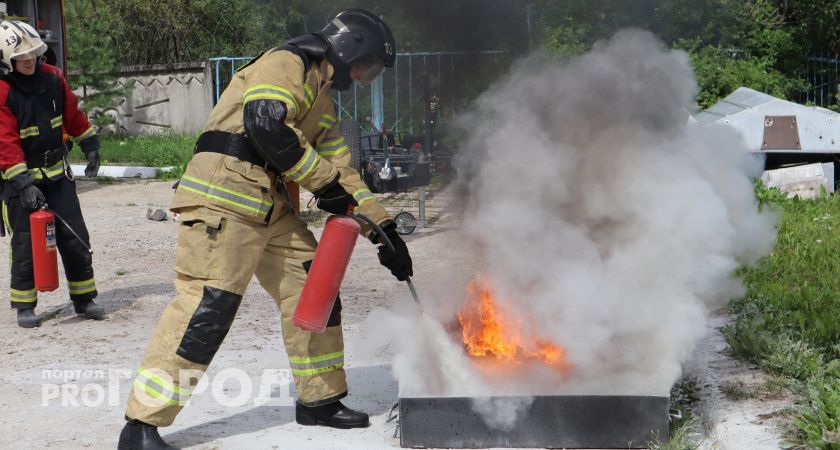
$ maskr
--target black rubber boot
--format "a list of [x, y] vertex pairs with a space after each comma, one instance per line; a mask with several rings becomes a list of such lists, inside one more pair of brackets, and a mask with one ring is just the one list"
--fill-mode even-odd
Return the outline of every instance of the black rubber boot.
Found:
[[178, 450], [178, 448], [167, 444], [159, 435], [157, 427], [137, 420], [129, 419], [121, 432], [117, 449], [120, 450]]
[[17, 321], [19, 326], [25, 328], [30, 328], [39, 327], [41, 324], [41, 319], [34, 312], [34, 308], [27, 309], [17, 309]]
[[358, 428], [363, 428], [370, 425], [368, 413], [353, 410], [345, 406], [341, 402], [337, 401], [325, 405], [314, 407], [308, 407], [296, 402], [296, 420], [298, 424], [311, 426], [312, 425], [324, 425], [330, 427], [343, 429]]
[[105, 314], [104, 310], [101, 306], [96, 304], [92, 300], [82, 304], [78, 304], [74, 303], [74, 307], [76, 314], [83, 315], [89, 319], [94, 320], [102, 320], [105, 318]]

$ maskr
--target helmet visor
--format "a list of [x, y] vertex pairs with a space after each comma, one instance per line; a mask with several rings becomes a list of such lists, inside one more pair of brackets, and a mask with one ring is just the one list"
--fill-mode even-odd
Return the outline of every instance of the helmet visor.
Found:
[[27, 60], [35, 58], [43, 53], [43, 52], [38, 53], [38, 49], [32, 49], [22, 53], [16, 54], [11, 57], [11, 59], [16, 60]]
[[364, 86], [368, 86], [373, 81], [377, 78], [384, 68], [383, 62], [377, 58], [375, 62], [365, 67], [364, 68], [364, 72], [359, 79], [359, 80]]

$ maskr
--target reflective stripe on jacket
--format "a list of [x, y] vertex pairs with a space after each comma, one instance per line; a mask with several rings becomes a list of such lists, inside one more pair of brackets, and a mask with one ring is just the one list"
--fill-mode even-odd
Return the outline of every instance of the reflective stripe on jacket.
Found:
[[[286, 124], [296, 132], [305, 151], [297, 163], [282, 174], [219, 153], [203, 152], [193, 156], [177, 189], [172, 206], [173, 210], [196, 206], [204, 206], [228, 212], [249, 220], [266, 221], [272, 208], [285, 207], [287, 202], [279, 179], [298, 182], [305, 189], [315, 191], [329, 183], [339, 174], [340, 184], [360, 202], [358, 211], [379, 223], [390, 217], [366, 187], [358, 172], [351, 167], [351, 157], [348, 144], [339, 132], [338, 121], [331, 94], [333, 68], [326, 59], [313, 63], [306, 71], [300, 57], [286, 50], [269, 51], [238, 72], [222, 94], [205, 127], [206, 131], [216, 130], [245, 135], [242, 106], [249, 101], [260, 99], [282, 100], [288, 110]], [[363, 226], [362, 233], [367, 234], [368, 228]]]

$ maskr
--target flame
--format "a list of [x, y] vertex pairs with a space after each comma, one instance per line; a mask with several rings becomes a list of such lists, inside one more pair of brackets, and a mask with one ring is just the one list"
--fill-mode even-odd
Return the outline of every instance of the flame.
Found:
[[571, 366], [566, 357], [566, 350], [562, 347], [540, 338], [528, 335], [522, 332], [523, 324], [500, 306], [487, 281], [478, 277], [469, 284], [467, 291], [467, 303], [458, 311], [458, 317], [462, 327], [462, 336], [469, 355], [481, 357], [494, 357], [499, 360], [515, 364], [519, 364], [528, 360], [540, 360], [545, 364], [563, 372], [570, 370]]

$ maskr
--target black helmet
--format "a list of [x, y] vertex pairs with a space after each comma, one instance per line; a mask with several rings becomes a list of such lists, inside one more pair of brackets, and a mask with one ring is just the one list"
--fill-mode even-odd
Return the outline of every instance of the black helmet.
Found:
[[321, 30], [315, 33], [327, 41], [339, 61], [348, 67], [355, 63], [369, 64], [380, 63], [385, 67], [393, 67], [396, 59], [394, 40], [390, 28], [382, 19], [368, 11], [356, 8], [352, 8], [340, 12]]

